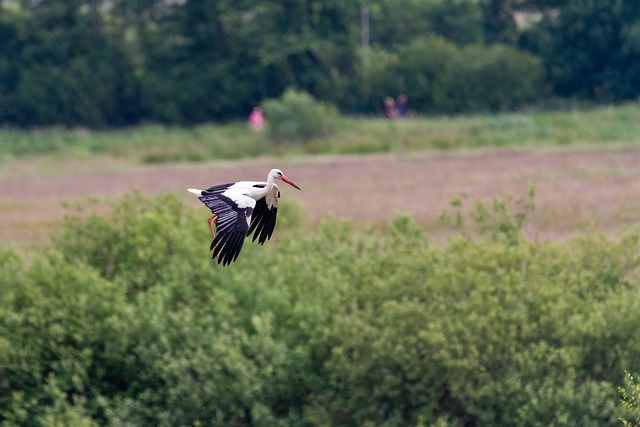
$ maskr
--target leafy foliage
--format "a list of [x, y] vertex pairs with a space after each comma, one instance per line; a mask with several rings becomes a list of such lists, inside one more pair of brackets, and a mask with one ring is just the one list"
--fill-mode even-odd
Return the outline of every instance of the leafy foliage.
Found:
[[630, 58], [636, 56], [640, 50], [640, 40], [638, 33], [640, 10], [639, 3], [621, 0], [606, 2], [600, 1], [580, 0], [572, 2], [568, 2], [557, 19], [549, 19], [543, 24], [550, 38], [541, 37], [539, 49], [546, 63], [557, 93], [564, 95], [570, 94], [614, 100], [618, 101], [637, 97], [639, 93], [640, 69]]
[[90, 3], [78, 0], [63, 3], [44, 1], [5, 23], [5, 29], [11, 36], [5, 42], [9, 54], [5, 61], [5, 68], [0, 67], [0, 85], [3, 95], [0, 105], [0, 122], [7, 122], [17, 125], [80, 125], [94, 127], [129, 124], [139, 117], [138, 94], [133, 75], [133, 66], [122, 45], [109, 34], [107, 21], [101, 16], [98, 2]]
[[335, 129], [338, 118], [337, 110], [331, 105], [317, 102], [307, 93], [289, 89], [278, 99], [266, 100], [263, 104], [269, 135], [274, 141], [283, 140], [303, 140], [315, 137], [328, 135]]
[[459, 47], [443, 38], [436, 37], [416, 38], [409, 44], [398, 49], [397, 54], [390, 60], [383, 62], [386, 66], [377, 65], [371, 72], [372, 92], [374, 98], [383, 99], [385, 95], [403, 92], [410, 94], [410, 102], [422, 111], [451, 113], [474, 111], [495, 111], [508, 110], [540, 100], [545, 94], [544, 82], [545, 78], [542, 63], [534, 56], [505, 45], [482, 46], [477, 44]]
[[629, 372], [625, 372], [625, 377], [626, 387], [621, 387], [618, 389], [621, 396], [623, 406], [633, 414], [634, 419], [631, 421], [622, 418], [622, 422], [625, 427], [637, 427], [640, 423], [640, 384], [636, 383], [635, 379]]
[[[513, 208], [509, 202], [478, 203], [471, 218], [478, 226], [473, 233], [455, 235], [445, 247], [433, 246], [411, 218], [399, 215], [382, 233], [368, 233], [329, 217], [308, 235], [301, 235], [295, 207], [293, 215], [264, 248], [248, 243], [232, 268], [221, 269], [208, 258], [209, 230], [200, 212], [186, 208], [174, 195], [150, 199], [134, 193], [115, 204], [110, 219], [85, 214], [69, 218], [55, 238], [55, 246], [24, 256], [12, 251], [0, 252], [0, 421], [4, 425], [350, 425], [616, 425], [624, 414], [615, 394], [626, 368], [640, 364], [639, 231], [631, 231], [616, 241], [593, 234], [560, 243], [534, 243], [523, 237], [518, 228], [532, 204], [529, 198]], [[457, 222], [465, 230], [467, 216]]]

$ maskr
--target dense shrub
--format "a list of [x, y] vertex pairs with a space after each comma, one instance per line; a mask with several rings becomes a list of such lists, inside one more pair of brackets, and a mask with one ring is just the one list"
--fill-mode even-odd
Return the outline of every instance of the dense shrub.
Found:
[[264, 101], [262, 105], [264, 110], [269, 135], [274, 141], [303, 140], [319, 136], [325, 136], [331, 133], [335, 128], [338, 117], [337, 110], [331, 105], [315, 101], [309, 94], [292, 89], [288, 89], [279, 99], [272, 99]]
[[209, 231], [201, 211], [188, 209], [175, 197], [144, 198], [134, 194], [117, 203], [109, 220], [90, 214], [68, 219], [52, 247], [24, 257], [14, 252], [0, 252], [0, 421], [4, 425], [377, 425], [507, 425], [617, 425], [624, 412], [615, 389], [623, 383], [624, 371], [640, 365], [640, 297], [638, 293], [639, 231], [630, 232], [617, 241], [593, 234], [562, 243], [531, 243], [517, 229], [524, 219], [506, 203], [478, 204], [471, 218], [477, 223], [475, 233], [455, 235], [444, 247], [433, 246], [409, 217], [398, 217], [381, 234], [366, 233], [328, 218], [306, 237], [299, 234], [295, 217], [284, 227], [262, 248], [248, 241], [238, 262], [224, 269], [208, 259]]
[[622, 398], [623, 406], [629, 411], [631, 420], [622, 417], [622, 422], [625, 427], [636, 427], [640, 425], [640, 386], [629, 372], [625, 372], [625, 387], [620, 387], [619, 392]]
[[462, 65], [455, 74], [459, 78], [458, 82], [463, 93], [458, 106], [462, 111], [503, 111], [510, 110], [530, 104], [545, 98], [548, 94], [545, 85], [545, 74], [542, 61], [534, 56], [505, 45], [494, 45], [488, 46], [472, 45], [462, 49]]
[[544, 69], [540, 60], [534, 56], [504, 45], [485, 46], [481, 45], [471, 45], [464, 47], [459, 47], [442, 38], [437, 37], [417, 38], [411, 44], [401, 47], [395, 55], [385, 55], [376, 51], [376, 57], [380, 57], [384, 60], [370, 69], [371, 91], [374, 99], [382, 100], [386, 96], [404, 92], [409, 95], [412, 108], [417, 112], [430, 113], [451, 113], [475, 111], [500, 111], [512, 109], [541, 99], [546, 94]]

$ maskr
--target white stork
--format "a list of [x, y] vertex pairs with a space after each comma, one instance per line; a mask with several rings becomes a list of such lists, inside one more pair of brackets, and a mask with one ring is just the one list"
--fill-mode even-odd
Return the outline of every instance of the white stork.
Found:
[[[208, 220], [209, 225], [213, 238], [210, 248], [213, 252], [212, 258], [218, 258], [218, 263], [225, 266], [236, 260], [242, 248], [245, 238], [254, 233], [252, 241], [258, 240], [261, 245], [270, 238], [276, 225], [277, 203], [280, 194], [278, 186], [274, 183], [275, 179], [279, 179], [299, 190], [302, 190], [278, 169], [272, 169], [268, 175], [267, 182], [242, 181], [213, 186], [205, 190], [192, 189], [187, 190], [194, 194], [214, 213]], [[215, 233], [213, 227], [215, 224]]]

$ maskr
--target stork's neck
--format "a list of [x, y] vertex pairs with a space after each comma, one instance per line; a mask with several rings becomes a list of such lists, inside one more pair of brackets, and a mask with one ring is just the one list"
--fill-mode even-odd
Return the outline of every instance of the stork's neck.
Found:
[[271, 172], [268, 176], [266, 184], [264, 187], [253, 188], [248, 195], [256, 200], [266, 196], [272, 189], [275, 181], [275, 176]]
[[275, 178], [275, 177], [273, 174], [269, 173], [266, 186], [265, 187], [266, 194], [267, 193], [271, 190], [274, 184]]

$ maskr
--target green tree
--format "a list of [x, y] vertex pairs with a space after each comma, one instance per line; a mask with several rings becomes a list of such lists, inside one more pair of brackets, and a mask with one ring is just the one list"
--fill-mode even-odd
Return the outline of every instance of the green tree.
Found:
[[365, 2], [370, 9], [370, 34], [372, 46], [391, 50], [400, 45], [406, 45], [416, 38], [437, 35], [459, 44], [478, 43], [482, 41], [482, 18], [477, 3], [473, 1], [463, 0], [373, 0]]
[[352, 69], [355, 38], [352, 17], [358, 8], [352, 3], [303, 0], [293, 0], [285, 2], [245, 0], [241, 2], [233, 1], [215, 1], [193, 2], [167, 7], [154, 26], [146, 25], [141, 30], [144, 49], [143, 89], [146, 108], [155, 119], [172, 122], [198, 122], [211, 119], [225, 119], [244, 116], [264, 99], [278, 96], [289, 86], [297, 87], [323, 99], [331, 99], [343, 91], [345, 80], [344, 75]]
[[13, 58], [19, 65], [19, 70], [14, 70], [15, 84], [12, 95], [15, 105], [18, 124], [27, 125], [34, 124], [49, 125], [53, 124], [99, 126], [132, 123], [139, 119], [136, 90], [128, 60], [123, 51], [113, 42], [108, 33], [108, 25], [101, 11], [105, 4], [101, 1], [87, 2], [77, 0], [66, 2], [45, 1], [23, 5], [23, 16], [16, 18], [16, 30], [13, 34]]
[[500, 43], [513, 44], [517, 39], [517, 31], [515, 17], [514, 0], [481, 0], [480, 3], [484, 20], [484, 32], [486, 43]]
[[480, 0], [479, 5], [482, 13], [485, 41], [490, 44], [499, 43], [515, 46], [518, 42], [523, 30], [518, 23], [518, 14], [525, 22], [525, 30], [530, 24], [525, 21], [532, 20], [534, 23], [538, 15], [556, 14], [558, 10], [565, 6], [568, 2], [567, 0]]
[[640, 51], [640, 3], [626, 0], [576, 0], [559, 9], [557, 17], [550, 17], [542, 23], [542, 34], [537, 33], [538, 43], [536, 47], [543, 58], [556, 94], [563, 96], [573, 96], [609, 100], [622, 100], [636, 98], [640, 92], [640, 66], [635, 59]]
[[354, 104], [353, 100], [349, 98], [349, 85], [355, 69], [356, 52], [359, 44], [359, 5], [355, 2], [342, 2], [338, 0], [323, 1], [315, 0], [297, 0], [275, 1], [259, 2], [262, 6], [255, 8], [260, 13], [258, 22], [263, 32], [256, 35], [253, 40], [257, 45], [259, 62], [263, 72], [263, 96], [270, 98], [278, 97], [288, 88], [292, 87], [308, 93], [315, 98], [337, 104]]

